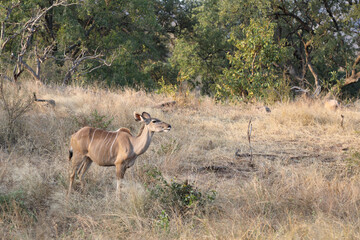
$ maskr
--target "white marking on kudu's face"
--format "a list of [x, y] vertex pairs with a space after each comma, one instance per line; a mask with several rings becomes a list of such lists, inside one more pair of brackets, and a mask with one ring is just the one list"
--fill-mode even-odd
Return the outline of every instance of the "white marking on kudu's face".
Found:
[[141, 115], [137, 113], [134, 113], [134, 116], [136, 121], [143, 121], [145, 124], [145, 126], [149, 131], [154, 132], [169, 132], [171, 129], [171, 125], [160, 120], [156, 118], [151, 118], [150, 114], [143, 112]]
[[148, 124], [148, 129], [153, 132], [166, 132], [170, 131], [171, 127], [172, 126], [168, 124], [159, 120], [160, 119], [152, 118]]

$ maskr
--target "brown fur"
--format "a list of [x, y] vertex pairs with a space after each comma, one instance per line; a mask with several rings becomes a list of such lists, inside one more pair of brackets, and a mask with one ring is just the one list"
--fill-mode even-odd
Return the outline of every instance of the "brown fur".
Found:
[[79, 175], [80, 181], [83, 187], [82, 178], [83, 176], [92, 163], [93, 161], [100, 166], [116, 166], [117, 186], [117, 191], [119, 191], [119, 187], [120, 181], [124, 176], [126, 169], [130, 167], [134, 164], [136, 158], [147, 150], [150, 144], [154, 132], [168, 131], [172, 128], [170, 125], [159, 120], [151, 117], [150, 114], [144, 112], [142, 115], [135, 113], [134, 116], [136, 121], [144, 122], [137, 136], [133, 136], [128, 128], [121, 128], [117, 131], [111, 132], [100, 129], [89, 127], [84, 127], [74, 134], [72, 135], [70, 144], [71, 148], [70, 153], [74, 155], [69, 157], [72, 161], [72, 168], [70, 178], [69, 190], [68, 193], [70, 193], [76, 173]]
[[137, 136], [138, 138], [140, 136], [145, 126], [145, 125], [144, 123], [141, 127]]
[[132, 136], [131, 131], [127, 128], [120, 128], [119, 131], [127, 132], [128, 133]]

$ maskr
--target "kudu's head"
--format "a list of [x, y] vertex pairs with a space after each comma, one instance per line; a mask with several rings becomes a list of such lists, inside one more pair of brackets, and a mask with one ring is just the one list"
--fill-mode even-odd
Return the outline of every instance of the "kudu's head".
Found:
[[170, 131], [171, 127], [171, 125], [164, 122], [156, 118], [152, 118], [149, 113], [145, 112], [144, 112], [141, 114], [134, 112], [134, 117], [136, 121], [144, 122], [145, 124], [145, 128], [152, 132], [166, 132]]

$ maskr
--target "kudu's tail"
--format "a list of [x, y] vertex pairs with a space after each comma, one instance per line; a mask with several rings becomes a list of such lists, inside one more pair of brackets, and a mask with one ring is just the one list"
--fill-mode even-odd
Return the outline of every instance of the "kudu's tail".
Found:
[[73, 152], [72, 147], [69, 151], [69, 159], [68, 159], [70, 162], [73, 155]]

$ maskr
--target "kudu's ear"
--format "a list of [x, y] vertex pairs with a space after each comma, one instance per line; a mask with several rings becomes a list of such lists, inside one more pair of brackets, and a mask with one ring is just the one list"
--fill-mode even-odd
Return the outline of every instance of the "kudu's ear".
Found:
[[143, 112], [142, 115], [143, 118], [146, 119], [150, 119], [151, 117], [149, 113], [145, 112]]
[[139, 113], [135, 112], [134, 111], [134, 115], [135, 121], [143, 121], [143, 118], [142, 117]]

